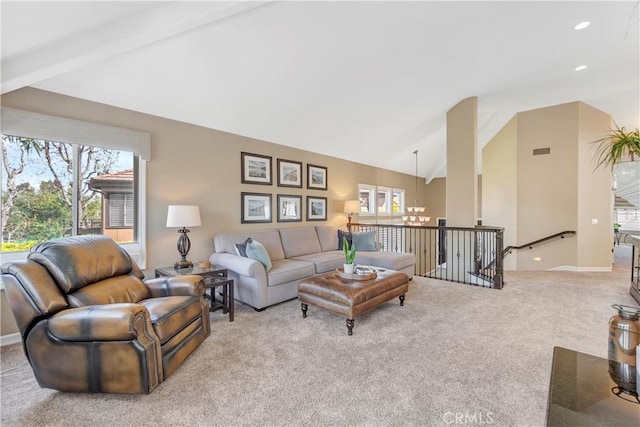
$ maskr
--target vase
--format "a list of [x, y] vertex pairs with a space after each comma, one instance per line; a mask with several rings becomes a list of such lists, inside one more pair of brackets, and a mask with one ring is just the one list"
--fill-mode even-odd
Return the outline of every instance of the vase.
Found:
[[354, 264], [348, 264], [344, 263], [343, 265], [344, 273], [347, 274], [353, 274], [354, 268]]
[[609, 373], [613, 380], [618, 384], [620, 388], [629, 393], [636, 395], [638, 394], [636, 373], [637, 369], [636, 362], [636, 354], [637, 348], [640, 344], [640, 309], [634, 307], [617, 304], [612, 306], [619, 314], [612, 316], [609, 322], [609, 343], [608, 347]]

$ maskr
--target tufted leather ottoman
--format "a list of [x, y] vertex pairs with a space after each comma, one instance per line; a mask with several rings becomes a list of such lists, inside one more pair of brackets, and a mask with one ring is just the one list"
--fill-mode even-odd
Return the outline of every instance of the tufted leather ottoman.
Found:
[[346, 318], [346, 322], [349, 336], [353, 334], [354, 318], [396, 297], [400, 298], [400, 306], [404, 305], [405, 294], [408, 290], [409, 277], [405, 274], [394, 270], [374, 268], [377, 272], [377, 277], [369, 280], [357, 280], [341, 278], [334, 272], [302, 280], [298, 286], [298, 297], [299, 298], [304, 319], [306, 316], [309, 304], [319, 307]]

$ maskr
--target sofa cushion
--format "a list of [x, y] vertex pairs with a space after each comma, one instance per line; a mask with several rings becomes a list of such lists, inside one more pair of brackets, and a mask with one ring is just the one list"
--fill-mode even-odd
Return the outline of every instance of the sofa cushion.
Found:
[[146, 307], [150, 315], [150, 318], [155, 331], [162, 345], [166, 342], [195, 318], [202, 315], [202, 308], [199, 297], [194, 296], [172, 296], [168, 297], [160, 297], [147, 299], [139, 302]]
[[334, 249], [333, 251], [329, 251], [292, 258], [294, 260], [309, 262], [313, 263], [315, 267], [315, 273], [318, 274], [333, 271], [337, 268], [342, 266], [345, 260], [343, 252]]
[[414, 254], [410, 253], [382, 252], [357, 252], [355, 264], [368, 265], [396, 270], [400, 270], [415, 265], [415, 258]]
[[[338, 229], [337, 227], [321, 226], [316, 226], [316, 231], [321, 248], [321, 252], [330, 251], [335, 251], [338, 247], [338, 237], [337, 233]], [[345, 233], [347, 232], [343, 231]]]
[[345, 237], [350, 247], [352, 244], [352, 233], [341, 230], [337, 230], [337, 238], [338, 244], [337, 249], [339, 250], [343, 250], [343, 244]]
[[284, 253], [278, 230], [264, 230], [262, 231], [225, 233], [218, 234], [214, 236], [214, 244], [216, 252], [223, 252], [232, 254], [236, 254], [235, 243], [245, 242], [247, 238], [256, 239], [264, 245], [268, 252], [272, 262], [284, 258]]
[[93, 305], [121, 303], [136, 303], [151, 296], [148, 287], [138, 278], [132, 274], [112, 277], [84, 287], [67, 295], [69, 306], [74, 307], [79, 307]]
[[244, 242], [234, 244], [234, 247], [237, 255], [244, 257], [247, 257], [247, 253], [246, 250], [247, 246], [252, 240], [251, 238], [247, 238]]
[[280, 233], [282, 244], [284, 250], [285, 258], [291, 258], [293, 257], [321, 252], [321, 247], [315, 227], [295, 227], [291, 228], [280, 229]]
[[357, 251], [377, 251], [375, 239], [375, 231], [370, 231], [366, 232], [355, 232], [351, 234], [353, 244]]
[[261, 262], [264, 266], [267, 272], [272, 269], [272, 263], [268, 253], [265, 247], [258, 240], [252, 239], [246, 246], [246, 253], [247, 257]]
[[273, 267], [268, 273], [268, 286], [270, 287], [279, 285], [308, 277], [313, 275], [315, 271], [313, 263], [296, 260], [282, 259], [273, 262]]

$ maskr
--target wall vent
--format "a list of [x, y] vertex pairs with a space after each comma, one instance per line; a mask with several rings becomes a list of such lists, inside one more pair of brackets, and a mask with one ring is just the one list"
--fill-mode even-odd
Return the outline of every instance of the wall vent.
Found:
[[533, 149], [533, 154], [534, 156], [539, 155], [543, 155], [550, 154], [550, 147], [545, 147], [547, 148], [539, 148]]

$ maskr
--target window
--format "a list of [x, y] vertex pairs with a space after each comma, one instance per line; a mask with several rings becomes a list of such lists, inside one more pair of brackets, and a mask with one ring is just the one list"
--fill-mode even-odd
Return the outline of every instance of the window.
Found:
[[144, 232], [144, 178], [150, 151], [149, 134], [7, 108], [2, 109], [3, 128], [2, 141], [3, 164], [1, 177], [2, 203], [2, 260], [11, 261], [25, 258], [30, 247], [39, 242], [62, 236], [89, 234], [107, 234], [123, 246], [141, 266], [145, 269]]
[[[104, 232], [107, 227], [133, 228], [134, 210], [133, 153], [123, 151], [8, 135], [2, 135], [3, 171], [2, 178], [3, 252], [27, 250], [36, 243], [62, 236], [90, 234], [110, 234], [118, 243], [134, 241], [134, 232], [116, 235]], [[128, 194], [102, 191], [116, 186], [128, 189]]]
[[617, 208], [615, 216], [615, 222], [619, 223], [621, 229], [626, 230], [640, 230], [640, 209], [623, 209]]
[[403, 215], [405, 211], [405, 190], [401, 189], [392, 189], [392, 209], [393, 215]]
[[107, 227], [112, 228], [132, 228], [134, 224], [134, 198], [132, 193], [128, 194], [118, 193], [112, 193], [107, 196], [108, 202], [108, 207], [106, 216], [108, 219]]
[[360, 215], [376, 216], [390, 216], [395, 215], [399, 216], [404, 214], [405, 206], [405, 189], [394, 189], [383, 186], [377, 186], [366, 184], [358, 184], [358, 191], [360, 203]]
[[391, 215], [392, 211], [391, 189], [386, 187], [382, 187], [378, 186], [377, 189], [377, 204], [376, 206], [378, 215]]
[[364, 184], [359, 184], [358, 189], [360, 204], [360, 215], [376, 215], [375, 204], [374, 200], [376, 196], [375, 186]]

